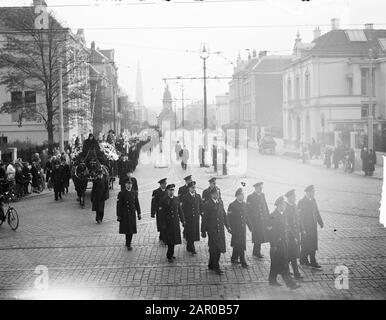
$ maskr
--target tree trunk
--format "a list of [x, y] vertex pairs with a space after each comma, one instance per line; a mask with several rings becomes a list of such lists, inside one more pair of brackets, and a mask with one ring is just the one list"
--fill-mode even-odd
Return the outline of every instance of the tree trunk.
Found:
[[51, 156], [53, 154], [54, 140], [54, 129], [53, 120], [52, 105], [47, 104], [47, 112], [48, 110], [47, 118], [47, 122], [46, 126], [48, 135], [48, 151]]

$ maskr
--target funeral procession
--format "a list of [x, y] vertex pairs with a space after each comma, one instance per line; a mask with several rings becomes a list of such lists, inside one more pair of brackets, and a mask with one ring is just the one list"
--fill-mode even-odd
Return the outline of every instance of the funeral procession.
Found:
[[[381, 0], [371, 0], [366, 4], [337, 1], [324, 6], [315, 1], [227, 1], [206, 0], [142, 1], [138, 0], [66, 2], [62, 0], [2, 0], [0, 6], [0, 300], [309, 300], [386, 300], [386, 200], [382, 199], [383, 175], [386, 150], [386, 21], [383, 25], [386, 4]], [[148, 312], [154, 315], [158, 307], [155, 303]], [[182, 312], [183, 307], [172, 309], [173, 315]]]

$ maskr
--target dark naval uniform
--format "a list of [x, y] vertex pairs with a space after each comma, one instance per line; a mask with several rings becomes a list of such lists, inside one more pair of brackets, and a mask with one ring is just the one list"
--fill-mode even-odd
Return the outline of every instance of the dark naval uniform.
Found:
[[210, 256], [208, 265], [209, 269], [221, 272], [219, 264], [219, 261], [221, 254], [226, 252], [226, 246], [225, 237], [224, 226], [229, 230], [229, 226], [224, 208], [222, 201], [220, 199], [216, 200], [210, 199], [204, 202], [204, 212], [202, 220], [201, 232], [208, 235], [208, 240], [209, 252]]
[[264, 193], [256, 194], [258, 193], [254, 192], [247, 197], [247, 215], [252, 227], [252, 241], [254, 244], [253, 251], [253, 255], [260, 257], [262, 257], [261, 252], [261, 244], [267, 242], [268, 242], [267, 235], [267, 222], [269, 215], [269, 211], [267, 203], [265, 197]]
[[138, 199], [137, 193], [133, 190], [129, 191], [125, 189], [118, 194], [117, 209], [117, 217], [119, 222], [119, 234], [126, 234], [126, 246], [131, 249], [131, 243], [133, 234], [137, 233], [136, 220], [136, 213], [140, 221], [141, 215], [141, 211]]
[[[187, 193], [188, 193], [189, 189], [186, 182], [186, 184], [185, 185], [180, 187], [178, 191], [178, 198], [180, 203], [181, 203], [180, 199]], [[191, 175], [186, 177], [185, 176], [184, 180], [187, 181], [191, 178]], [[183, 237], [186, 238], [185, 233], [185, 229], [184, 227], [183, 233]], [[181, 210], [181, 206], [179, 204], [179, 210]]]
[[[318, 234], [317, 225], [323, 228], [323, 222], [315, 199], [312, 199], [305, 196], [304, 198], [299, 201], [298, 206], [300, 220], [302, 228], [304, 231], [301, 238], [301, 244], [300, 263], [313, 266], [317, 266], [317, 264], [315, 256], [318, 249]], [[308, 256], [310, 257], [310, 261], [308, 261]]]
[[287, 203], [286, 208], [284, 211], [284, 216], [286, 224], [288, 227], [288, 260], [292, 267], [294, 274], [295, 278], [300, 278], [300, 275], [297, 263], [297, 259], [299, 258], [300, 248], [300, 224], [298, 210], [296, 204], [291, 204]]
[[159, 240], [163, 241], [165, 243], [164, 231], [161, 227], [161, 223], [159, 213], [160, 206], [160, 202], [163, 197], [166, 197], [166, 189], [164, 190], [160, 187], [156, 189], [155, 189], [152, 194], [151, 211], [151, 216], [152, 218], [156, 217], [157, 229], [159, 233]]
[[249, 229], [252, 230], [250, 222], [247, 218], [247, 206], [245, 202], [240, 202], [236, 199], [230, 204], [228, 208], [227, 217], [230, 227], [232, 236], [231, 241], [231, 246], [233, 247], [233, 251], [231, 259], [231, 263], [236, 263], [239, 258], [243, 266], [246, 266], [245, 256], [246, 244], [246, 225], [248, 225]]
[[[202, 200], [205, 201], [210, 199], [210, 193], [212, 189], [209, 187], [203, 191], [202, 196]], [[220, 189], [216, 186], [215, 188], [217, 189], [219, 197], [220, 200], [221, 198], [221, 193]]]
[[193, 195], [188, 192], [187, 191], [179, 200], [181, 208], [185, 221], [185, 225], [184, 229], [185, 233], [185, 237], [187, 242], [187, 251], [194, 254], [196, 253], [194, 245], [194, 241], [200, 241], [200, 216], [202, 212], [202, 202], [201, 198], [199, 194], [195, 193]]
[[181, 212], [178, 208], [179, 204], [178, 202], [178, 198], [174, 196], [173, 197], [165, 196], [160, 200], [159, 207], [159, 212], [157, 213], [159, 221], [160, 227], [163, 231], [164, 242], [168, 247], [167, 258], [170, 262], [174, 257], [174, 246], [182, 243], [181, 239], [180, 222], [184, 225], [184, 218]]

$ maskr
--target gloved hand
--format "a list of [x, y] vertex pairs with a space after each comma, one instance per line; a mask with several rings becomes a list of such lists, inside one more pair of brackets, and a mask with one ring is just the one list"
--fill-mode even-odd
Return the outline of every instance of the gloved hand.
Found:
[[141, 214], [138, 214], [138, 220], [141, 220]]

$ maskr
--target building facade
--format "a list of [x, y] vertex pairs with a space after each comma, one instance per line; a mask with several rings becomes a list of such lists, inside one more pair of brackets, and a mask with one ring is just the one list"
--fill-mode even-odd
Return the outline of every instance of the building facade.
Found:
[[[283, 71], [283, 86], [284, 90], [283, 115], [284, 142], [287, 147], [298, 149], [305, 143], [309, 143], [314, 139], [324, 144], [333, 145], [341, 144], [358, 148], [367, 143], [369, 105], [373, 105], [372, 112], [374, 119], [374, 146], [377, 151], [386, 150], [385, 141], [386, 123], [385, 119], [386, 81], [386, 30], [375, 30], [370, 23], [361, 29], [353, 30], [341, 30], [337, 19], [332, 19], [332, 26], [330, 31], [322, 35], [318, 27], [314, 32], [314, 40], [310, 43], [303, 43], [298, 33], [294, 47], [294, 57], [290, 65]], [[372, 74], [370, 79], [370, 69]]]

